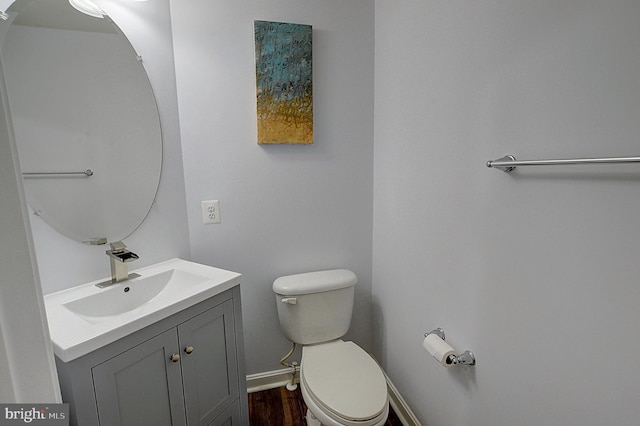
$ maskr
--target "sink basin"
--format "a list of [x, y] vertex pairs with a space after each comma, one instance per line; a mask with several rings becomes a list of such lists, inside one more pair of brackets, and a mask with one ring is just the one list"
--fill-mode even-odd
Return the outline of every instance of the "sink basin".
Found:
[[100, 280], [44, 296], [51, 338], [56, 356], [66, 362], [77, 358], [211, 297], [221, 293], [239, 284], [241, 274], [178, 259], [168, 261], [133, 271], [139, 275], [139, 277], [111, 285], [105, 288], [100, 288], [95, 285], [105, 280]]
[[94, 323], [102, 321], [102, 317], [118, 315], [138, 308], [149, 302], [157, 296], [168, 287], [175, 286], [193, 286], [207, 280], [207, 277], [195, 275], [179, 269], [170, 269], [154, 275], [137, 278], [114, 285], [101, 292], [77, 299], [63, 304], [65, 308], [89, 321]]

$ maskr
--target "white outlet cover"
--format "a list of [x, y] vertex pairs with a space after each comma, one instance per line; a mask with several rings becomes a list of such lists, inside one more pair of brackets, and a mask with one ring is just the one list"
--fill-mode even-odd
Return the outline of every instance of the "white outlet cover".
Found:
[[202, 202], [202, 214], [203, 224], [214, 224], [221, 223], [220, 206], [218, 200], [206, 200]]

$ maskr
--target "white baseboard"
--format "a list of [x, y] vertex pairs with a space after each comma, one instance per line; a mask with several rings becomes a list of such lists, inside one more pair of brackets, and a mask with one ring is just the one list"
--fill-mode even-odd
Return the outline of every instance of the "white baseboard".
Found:
[[421, 424], [406, 402], [402, 397], [397, 389], [385, 372], [383, 370], [387, 384], [390, 402], [391, 406], [404, 426], [421, 426]]
[[[248, 393], [256, 392], [264, 390], [272, 389], [284, 386], [291, 382], [291, 369], [284, 369], [249, 375], [247, 375], [247, 387]], [[385, 372], [390, 403], [391, 406], [404, 426], [421, 426], [421, 424], [404, 400]], [[294, 382], [299, 383], [298, 374], [297, 373]]]
[[[291, 378], [291, 369], [287, 368], [267, 372], [254, 374], [246, 376], [247, 380], [247, 389], [248, 393], [258, 392], [264, 390], [272, 389], [284, 386], [290, 382]], [[296, 373], [295, 382], [296, 383], [300, 382]]]

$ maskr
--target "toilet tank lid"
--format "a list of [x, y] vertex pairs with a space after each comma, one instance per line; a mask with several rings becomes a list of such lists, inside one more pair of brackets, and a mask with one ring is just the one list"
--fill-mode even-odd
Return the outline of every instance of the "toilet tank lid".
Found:
[[275, 280], [273, 284], [273, 290], [276, 294], [289, 296], [316, 293], [350, 287], [354, 286], [357, 282], [357, 278], [354, 272], [346, 269], [336, 269], [332, 270], [328, 270], [304, 273], [280, 277]]

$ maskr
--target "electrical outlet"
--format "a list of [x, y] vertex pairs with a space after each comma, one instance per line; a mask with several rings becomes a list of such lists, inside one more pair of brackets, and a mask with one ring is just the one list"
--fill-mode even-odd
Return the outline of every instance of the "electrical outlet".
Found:
[[204, 224], [214, 224], [221, 223], [220, 206], [218, 200], [207, 200], [202, 202], [202, 216]]

